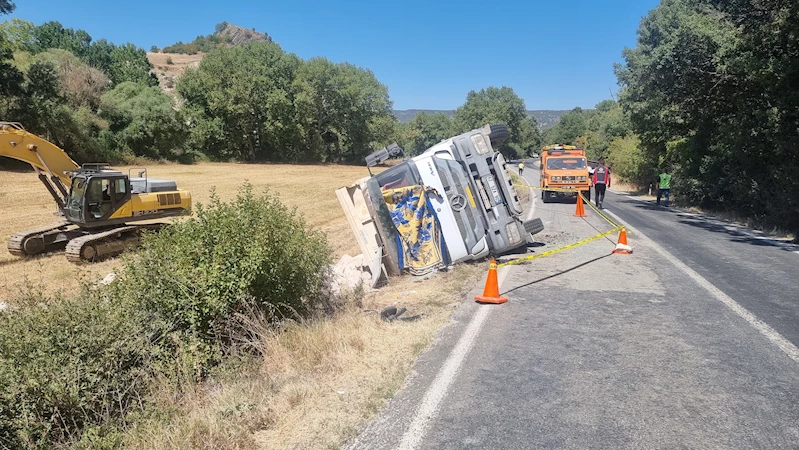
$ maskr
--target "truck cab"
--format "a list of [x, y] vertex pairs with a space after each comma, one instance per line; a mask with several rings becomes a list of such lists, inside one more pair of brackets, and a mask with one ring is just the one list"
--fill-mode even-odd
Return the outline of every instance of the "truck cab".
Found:
[[[576, 197], [578, 192], [582, 192], [585, 197], [590, 200], [590, 178], [588, 164], [584, 150], [574, 146], [560, 145], [551, 145], [543, 148], [541, 154], [541, 169], [540, 186], [542, 190], [542, 199], [546, 203], [557, 197]], [[557, 189], [559, 190], [548, 190], [548, 188]]]
[[[352, 205], [358, 203], [368, 203], [369, 219], [349, 221], [356, 235], [379, 236], [371, 242], [384, 248], [384, 254], [390, 255], [397, 250], [392, 244], [393, 225], [380, 219], [383, 199], [378, 193], [383, 190], [416, 185], [423, 185], [434, 189], [437, 194], [429, 197], [440, 226], [450, 264], [504, 253], [526, 244], [530, 235], [544, 229], [539, 219], [524, 221], [522, 217], [523, 209], [506, 167], [505, 158], [491, 147], [507, 137], [507, 129], [502, 125], [490, 125], [441, 141], [419, 155], [372, 177], [359, 181], [361, 189], [342, 188], [337, 193], [345, 211], [350, 210], [347, 217], [354, 217]], [[359, 201], [353, 200], [353, 195], [362, 195], [366, 192], [366, 198]], [[362, 247], [363, 254], [372, 254], [373, 250]], [[369, 222], [370, 231], [364, 232], [364, 222]]]

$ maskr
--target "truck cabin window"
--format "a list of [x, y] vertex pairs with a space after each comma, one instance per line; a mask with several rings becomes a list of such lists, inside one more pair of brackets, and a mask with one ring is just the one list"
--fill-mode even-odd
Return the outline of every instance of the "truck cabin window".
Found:
[[554, 170], [562, 169], [565, 170], [586, 169], [586, 160], [583, 158], [576, 158], [574, 159], [549, 159], [547, 162], [547, 169]]
[[73, 182], [71, 195], [68, 207], [74, 209], [81, 209], [81, 208], [86, 186], [86, 181], [82, 179], [78, 179]]
[[88, 203], [92, 216], [97, 219], [102, 218], [108, 214], [112, 210], [113, 187], [112, 189], [113, 180], [105, 179], [92, 179], [90, 181], [88, 195]]

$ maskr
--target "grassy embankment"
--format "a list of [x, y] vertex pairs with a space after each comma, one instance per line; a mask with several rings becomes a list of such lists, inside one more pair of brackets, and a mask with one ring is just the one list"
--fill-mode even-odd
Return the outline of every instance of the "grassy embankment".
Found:
[[[416, 284], [410, 277], [396, 279], [378, 292], [370, 293], [333, 317], [293, 326], [279, 333], [265, 327], [257, 340], [267, 358], [243, 370], [219, 374], [188, 395], [176, 396], [168, 388], [158, 395], [159, 410], [170, 412], [166, 418], [129, 431], [125, 441], [130, 448], [337, 448], [380, 408], [404, 380], [415, 357], [428, 345], [438, 329], [448, 322], [452, 308], [460, 302], [460, 294], [472, 287], [484, 267], [460, 264], [454, 271], [435, 275], [431, 281]], [[150, 176], [177, 180], [179, 187], [191, 190], [195, 202], [207, 202], [212, 185], [222, 199], [232, 198], [244, 179], [253, 184], [256, 192], [268, 186], [285, 204], [296, 207], [311, 225], [325, 231], [336, 256], [359, 252], [334, 195], [334, 190], [366, 174], [364, 167], [277, 165], [201, 164], [191, 166], [151, 165]], [[49, 292], [76, 293], [81, 283], [99, 279], [119, 267], [118, 259], [90, 265], [71, 265], [61, 252], [23, 261], [0, 249], [0, 300], [14, 305], [14, 299], [27, 283]], [[0, 217], [0, 235], [4, 239], [15, 231], [54, 221], [52, 200], [32, 173], [3, 172], [0, 176], [0, 203], [4, 212]], [[408, 307], [410, 312], [423, 314], [424, 319], [415, 323], [387, 324], [377, 320], [376, 311], [395, 302]]]

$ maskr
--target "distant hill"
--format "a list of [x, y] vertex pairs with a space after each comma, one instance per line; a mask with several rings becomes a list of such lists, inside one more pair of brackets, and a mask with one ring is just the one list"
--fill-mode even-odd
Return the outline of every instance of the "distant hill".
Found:
[[[534, 117], [542, 129], [548, 128], [553, 126], [559, 122], [561, 116], [568, 112], [568, 110], [527, 110], [528, 114]], [[454, 114], [454, 110], [432, 110], [411, 109], [407, 110], [394, 110], [393, 115], [401, 122], [409, 122], [417, 113], [422, 112], [429, 114], [443, 113], [444, 114], [451, 118]]]
[[189, 54], [206, 53], [220, 46], [229, 46], [242, 44], [255, 41], [264, 41], [271, 42], [272, 40], [268, 34], [255, 31], [255, 29], [248, 29], [224, 22], [222, 22], [216, 25], [214, 34], [204, 36], [198, 36], [194, 41], [187, 43], [179, 42], [169, 46], [164, 47], [161, 52], [166, 53]]
[[206, 53], [218, 47], [233, 46], [256, 41], [272, 42], [272, 38], [268, 34], [257, 32], [253, 29], [248, 29], [224, 22], [216, 25], [214, 34], [204, 36], [199, 36], [193, 41], [188, 44], [181, 42], [159, 49], [155, 48], [147, 54], [148, 59], [154, 68], [150, 71], [158, 76], [160, 86], [165, 92], [172, 93], [177, 79], [184, 73], [187, 68], [197, 67]]

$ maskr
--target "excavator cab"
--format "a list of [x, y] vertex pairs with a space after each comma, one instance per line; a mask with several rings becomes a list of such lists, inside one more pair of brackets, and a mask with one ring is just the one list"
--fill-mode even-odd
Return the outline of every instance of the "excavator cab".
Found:
[[109, 225], [109, 220], [114, 213], [130, 200], [131, 196], [130, 179], [124, 174], [117, 171], [102, 170], [97, 172], [79, 173], [72, 178], [72, 183], [65, 210], [67, 218], [70, 222], [88, 227]]

